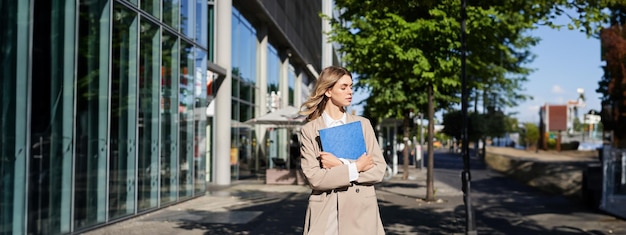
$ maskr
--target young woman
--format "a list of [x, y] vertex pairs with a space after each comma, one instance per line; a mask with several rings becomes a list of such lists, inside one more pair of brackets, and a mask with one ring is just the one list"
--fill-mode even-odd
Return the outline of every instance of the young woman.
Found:
[[[307, 123], [301, 128], [301, 168], [312, 190], [307, 208], [304, 229], [304, 235], [327, 234], [385, 234], [380, 216], [374, 185], [382, 180], [386, 168], [386, 164], [373, 129], [368, 119], [346, 113], [345, 107], [350, 105], [353, 93], [352, 84], [352, 76], [347, 69], [336, 66], [331, 66], [326, 68], [321, 72], [312, 95], [302, 106], [301, 114], [307, 115]], [[350, 123], [350, 122], [361, 121], [366, 147], [366, 152], [356, 160], [348, 160], [326, 152], [322, 152], [319, 142], [319, 129]]]

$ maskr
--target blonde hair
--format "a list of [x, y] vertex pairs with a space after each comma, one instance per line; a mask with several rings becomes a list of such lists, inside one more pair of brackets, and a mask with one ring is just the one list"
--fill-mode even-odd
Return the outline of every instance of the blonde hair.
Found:
[[[300, 114], [307, 116], [307, 121], [310, 121], [320, 117], [324, 110], [327, 102], [329, 98], [325, 96], [325, 92], [332, 88], [342, 76], [348, 75], [351, 79], [352, 77], [351, 73], [345, 68], [338, 66], [330, 66], [323, 69], [320, 74], [316, 82], [313, 92], [309, 98], [302, 104]], [[343, 112], [344, 107], [341, 107]]]

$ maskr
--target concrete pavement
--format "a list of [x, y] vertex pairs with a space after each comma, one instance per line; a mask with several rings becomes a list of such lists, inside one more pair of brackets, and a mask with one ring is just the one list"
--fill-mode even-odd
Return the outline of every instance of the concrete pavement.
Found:
[[[308, 186], [298, 185], [267, 185], [258, 180], [243, 180], [234, 182], [229, 186], [211, 186], [208, 194], [169, 207], [96, 229], [85, 233], [93, 235], [116, 234], [268, 234], [301, 234], [304, 221], [304, 214], [310, 190]], [[399, 207], [416, 207], [431, 208], [435, 211], [449, 211], [462, 203], [462, 192], [453, 187], [441, 182], [435, 182], [437, 202], [427, 202], [421, 199], [426, 196], [426, 169], [420, 170], [410, 166], [409, 180], [401, 180], [402, 173], [395, 176], [390, 180], [381, 184], [377, 187], [379, 200], [382, 205], [393, 205]], [[394, 224], [390, 229], [402, 234], [403, 228], [415, 226], [409, 225]]]

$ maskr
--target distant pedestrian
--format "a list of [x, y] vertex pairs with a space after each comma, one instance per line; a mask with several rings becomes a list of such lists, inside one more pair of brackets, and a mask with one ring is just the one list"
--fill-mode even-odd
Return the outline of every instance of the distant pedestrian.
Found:
[[[386, 167], [382, 152], [371, 124], [368, 119], [347, 113], [345, 107], [350, 105], [353, 93], [352, 84], [352, 76], [347, 69], [336, 66], [326, 68], [321, 72], [312, 95], [302, 106], [304, 110], [300, 113], [308, 116], [307, 123], [301, 128], [301, 168], [312, 190], [307, 208], [304, 229], [304, 235], [327, 234], [385, 234], [380, 215], [374, 184], [382, 181]], [[348, 160], [327, 152], [322, 152], [318, 141], [320, 129], [341, 125], [360, 120], [363, 129], [366, 146], [366, 152], [356, 160]]]

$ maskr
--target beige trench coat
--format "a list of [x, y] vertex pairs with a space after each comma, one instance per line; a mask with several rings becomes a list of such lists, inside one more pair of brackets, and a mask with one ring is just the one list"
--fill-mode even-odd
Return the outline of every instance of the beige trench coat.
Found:
[[382, 181], [386, 167], [386, 164], [370, 121], [363, 117], [347, 114], [347, 123], [361, 121], [367, 152], [374, 159], [375, 167], [360, 173], [356, 182], [349, 182], [349, 176], [348, 165], [342, 165], [327, 169], [322, 169], [317, 158], [321, 149], [319, 142], [319, 129], [326, 128], [323, 118], [320, 117], [305, 124], [301, 130], [301, 167], [312, 191], [310, 196], [305, 218], [304, 235], [310, 235], [325, 234], [329, 215], [333, 207], [337, 207], [337, 217], [339, 229], [339, 235], [366, 234], [385, 234], [379, 211], [374, 184]]

